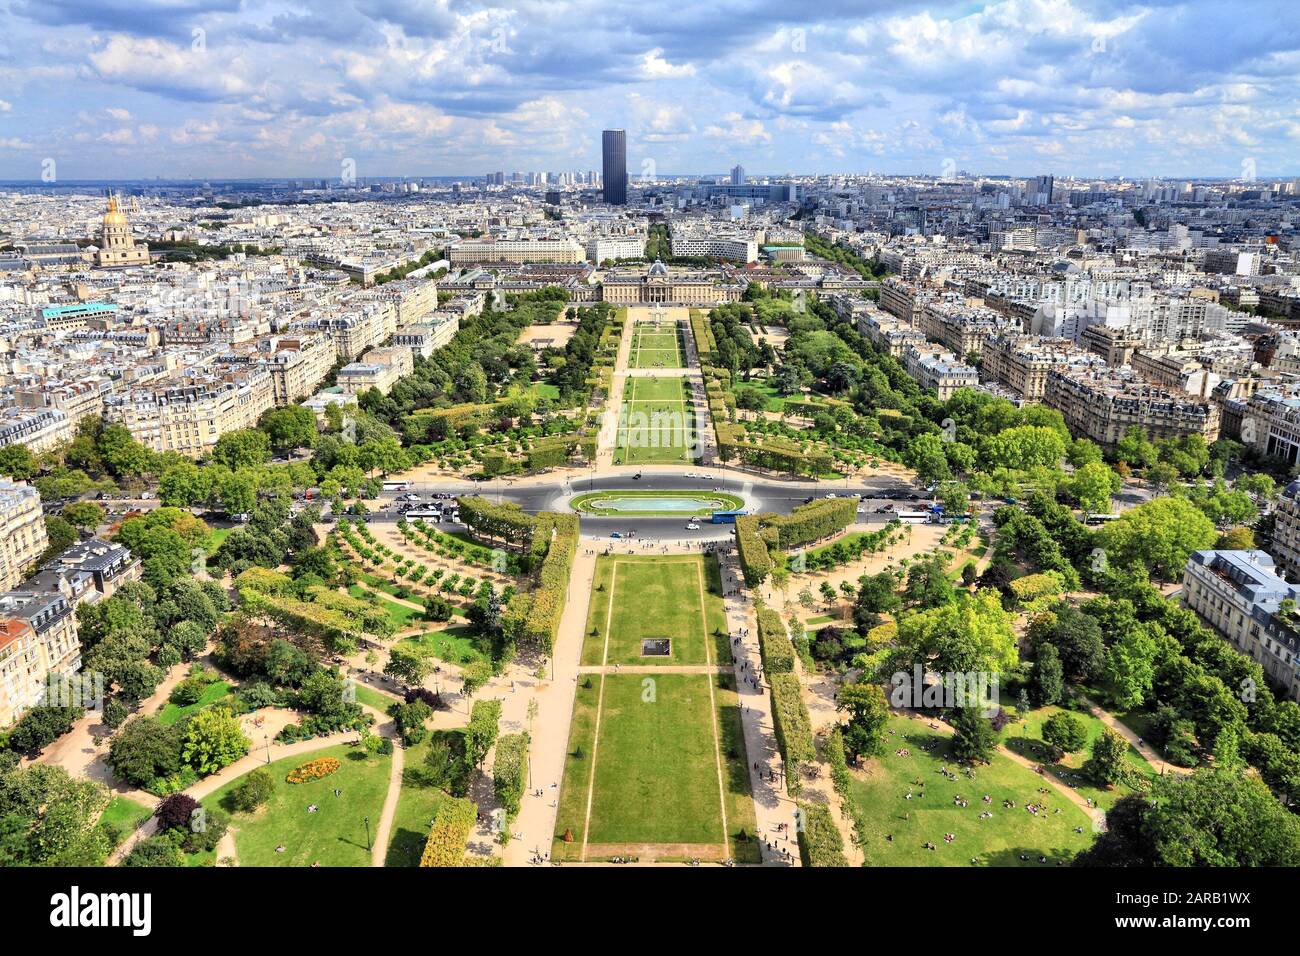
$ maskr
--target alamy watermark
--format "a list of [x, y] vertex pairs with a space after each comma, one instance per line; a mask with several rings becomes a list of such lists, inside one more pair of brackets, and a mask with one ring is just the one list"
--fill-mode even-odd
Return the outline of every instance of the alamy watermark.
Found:
[[983, 716], [991, 718], [999, 711], [999, 682], [997, 673], [984, 671], [936, 673], [925, 671], [921, 664], [915, 664], [911, 672], [895, 672], [890, 679], [890, 705], [896, 708], [925, 709], [951, 709], [971, 707], [979, 708]]

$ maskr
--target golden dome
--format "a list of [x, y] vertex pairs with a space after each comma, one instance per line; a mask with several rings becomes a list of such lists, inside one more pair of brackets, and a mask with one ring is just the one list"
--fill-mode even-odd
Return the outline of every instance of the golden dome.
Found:
[[103, 226], [127, 226], [128, 224], [126, 217], [119, 209], [115, 196], [110, 196], [109, 200], [108, 209], [103, 218]]

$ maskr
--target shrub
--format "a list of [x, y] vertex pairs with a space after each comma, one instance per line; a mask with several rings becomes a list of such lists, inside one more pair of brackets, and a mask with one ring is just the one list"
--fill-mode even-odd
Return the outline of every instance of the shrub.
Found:
[[274, 784], [270, 772], [261, 767], [250, 772], [231, 792], [231, 804], [235, 809], [246, 812], [252, 812], [264, 804], [270, 798]]
[[191, 828], [195, 812], [200, 806], [197, 800], [183, 793], [178, 793], [167, 797], [161, 801], [155, 811], [155, 816], [158, 821], [159, 830], [164, 832], [173, 829], [182, 829], [187, 830]]
[[849, 864], [843, 853], [843, 840], [828, 808], [822, 804], [799, 803], [798, 808], [799, 816], [798, 841], [802, 864], [811, 867], [845, 867]]

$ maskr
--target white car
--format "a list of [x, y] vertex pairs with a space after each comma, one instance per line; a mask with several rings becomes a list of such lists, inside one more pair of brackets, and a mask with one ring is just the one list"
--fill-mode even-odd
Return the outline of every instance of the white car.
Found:
[[686, 530], [700, 530], [701, 526], [698, 522], [691, 522], [686, 525]]

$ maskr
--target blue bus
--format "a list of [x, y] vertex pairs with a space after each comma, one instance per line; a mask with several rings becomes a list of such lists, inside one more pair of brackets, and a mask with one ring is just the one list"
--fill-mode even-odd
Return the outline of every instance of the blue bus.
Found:
[[730, 511], [716, 511], [712, 512], [711, 521], [715, 524], [734, 524], [737, 517], [745, 514], [746, 512], [742, 510], [734, 510]]

